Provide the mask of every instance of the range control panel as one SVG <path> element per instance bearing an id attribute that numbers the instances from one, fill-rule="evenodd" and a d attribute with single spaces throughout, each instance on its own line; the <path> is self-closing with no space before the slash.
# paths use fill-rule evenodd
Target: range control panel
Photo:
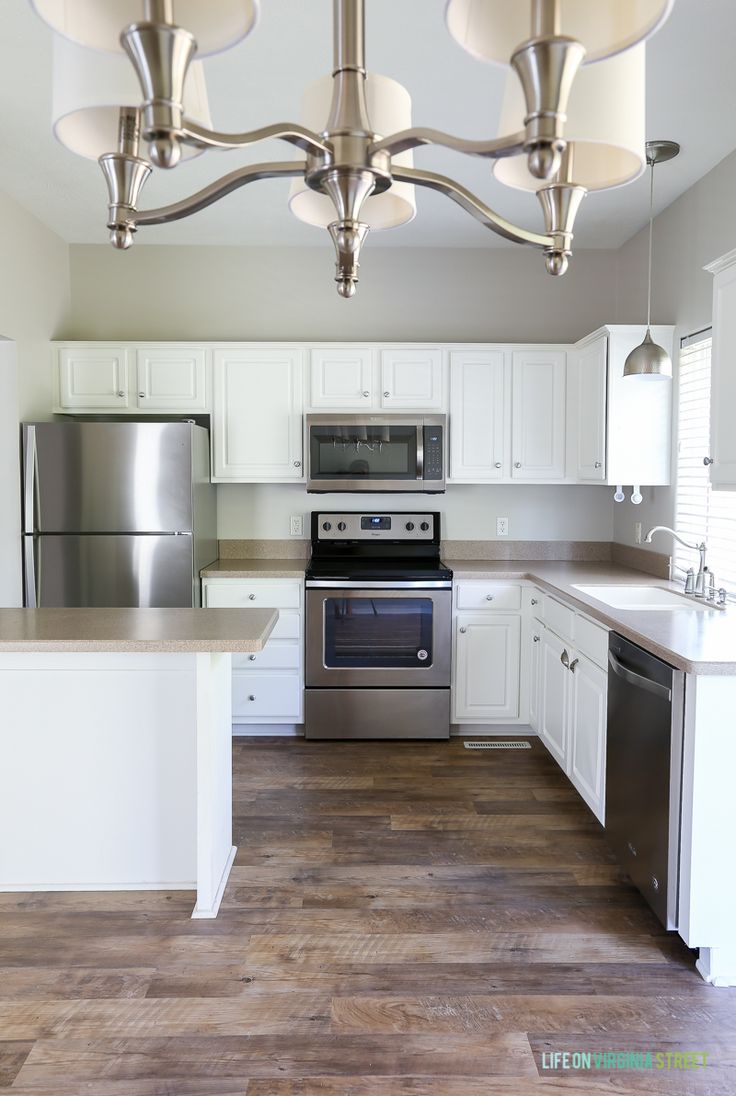
<path id="1" fill-rule="evenodd" d="M 440 519 L 438 514 L 423 512 L 378 512 L 366 513 L 344 512 L 320 512 L 315 515 L 316 519 L 316 536 L 319 541 L 340 540 L 397 540 L 427 542 L 431 543 L 435 534 L 435 521 Z"/>

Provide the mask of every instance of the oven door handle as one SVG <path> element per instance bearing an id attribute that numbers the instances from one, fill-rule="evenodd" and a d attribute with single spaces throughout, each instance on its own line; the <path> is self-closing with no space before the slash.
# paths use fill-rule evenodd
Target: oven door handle
<path id="1" fill-rule="evenodd" d="M 424 425 L 421 423 L 417 425 L 417 447 L 416 470 L 416 477 L 418 481 L 422 481 L 424 477 Z"/>

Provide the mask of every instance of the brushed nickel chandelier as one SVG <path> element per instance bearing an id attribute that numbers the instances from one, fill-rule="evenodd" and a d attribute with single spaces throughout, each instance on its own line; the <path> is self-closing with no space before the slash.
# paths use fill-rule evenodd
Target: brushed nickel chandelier
<path id="1" fill-rule="evenodd" d="M 417 186 L 441 192 L 491 231 L 511 241 L 541 249 L 549 274 L 564 275 L 570 258 L 575 217 L 586 193 L 629 183 L 645 169 L 644 42 L 667 18 L 675 0 L 447 0 L 444 17 L 450 34 L 471 56 L 509 67 L 499 137 L 470 141 L 434 129 L 412 127 L 410 94 L 398 83 L 365 70 L 365 0 L 334 0 L 334 72 L 306 90 L 300 123 L 278 123 L 240 134 L 219 133 L 211 125 L 200 58 L 234 46 L 255 27 L 259 0 L 30 0 L 38 15 L 54 29 L 54 129 L 59 140 L 73 151 L 98 160 L 107 183 L 109 239 L 115 248 L 129 248 L 139 227 L 169 223 L 194 214 L 241 187 L 262 179 L 291 178 L 290 209 L 300 219 L 327 229 L 335 246 L 337 290 L 345 298 L 355 295 L 362 245 L 369 230 L 392 228 L 413 219 Z M 182 201 L 156 209 L 139 209 L 139 199 L 153 168 L 173 169 L 182 159 L 212 149 L 242 149 L 275 138 L 298 149 L 300 158 L 241 166 Z M 537 193 L 544 220 L 543 233 L 512 224 L 456 180 L 413 167 L 412 150 L 430 144 L 490 160 L 495 177 L 507 185 Z"/>

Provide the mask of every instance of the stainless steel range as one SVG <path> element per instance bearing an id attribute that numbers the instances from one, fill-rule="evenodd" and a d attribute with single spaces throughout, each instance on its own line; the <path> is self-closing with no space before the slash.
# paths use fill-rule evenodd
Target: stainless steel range
<path id="1" fill-rule="evenodd" d="M 312 556 L 306 571 L 306 738 L 321 739 L 449 738 L 452 574 L 440 561 L 440 514 L 435 512 L 319 512 L 311 513 Z"/>

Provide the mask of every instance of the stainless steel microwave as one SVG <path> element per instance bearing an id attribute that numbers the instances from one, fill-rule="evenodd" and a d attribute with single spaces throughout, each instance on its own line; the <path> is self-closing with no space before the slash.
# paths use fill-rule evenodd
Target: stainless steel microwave
<path id="1" fill-rule="evenodd" d="M 316 414 L 307 416 L 307 492 L 404 492 L 443 493 L 445 488 L 446 415 L 413 416 L 409 415 Z"/>

